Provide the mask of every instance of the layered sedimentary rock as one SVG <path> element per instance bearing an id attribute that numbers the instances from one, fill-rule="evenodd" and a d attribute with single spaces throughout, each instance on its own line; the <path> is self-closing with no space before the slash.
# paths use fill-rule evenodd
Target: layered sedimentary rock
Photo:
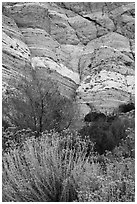
<path id="1" fill-rule="evenodd" d="M 17 75 L 21 72 L 22 68 L 24 70 L 25 65 L 28 64 L 28 63 L 30 59 L 30 51 L 26 43 L 24 43 L 24 38 L 21 32 L 13 19 L 7 16 L 3 15 L 2 17 L 3 23 L 2 21 L 3 27 L 2 40 L 2 49 L 3 53 L 2 57 L 3 73 L 3 77 L 10 77 L 10 73 L 12 75 L 16 73 Z"/>
<path id="2" fill-rule="evenodd" d="M 3 3 L 3 53 L 3 84 L 8 83 L 8 79 L 14 76 L 27 73 L 32 69 L 38 69 L 42 78 L 50 77 L 56 80 L 59 86 L 61 93 L 67 97 L 73 98 L 75 104 L 79 110 L 81 118 L 92 109 L 102 112 L 112 112 L 119 107 L 120 104 L 127 103 L 134 100 L 134 96 L 135 82 L 134 78 L 135 72 L 135 49 L 134 31 L 135 25 L 135 3 L 125 2 L 120 3 L 104 2 L 95 3 L 91 2 L 70 2 L 55 3 L 51 2 L 17 3 L 12 3 Z"/>
<path id="3" fill-rule="evenodd" d="M 127 103 L 132 95 L 134 96 L 135 87 L 134 86 L 134 60 L 132 54 L 130 50 L 130 44 L 127 38 L 117 33 L 112 32 L 104 36 L 87 44 L 86 49 L 85 47 L 85 52 L 81 58 L 81 68 L 80 66 L 82 82 L 77 91 L 79 96 L 89 103 L 93 104 L 98 109 L 102 111 L 111 111 L 115 108 L 121 103 Z"/>

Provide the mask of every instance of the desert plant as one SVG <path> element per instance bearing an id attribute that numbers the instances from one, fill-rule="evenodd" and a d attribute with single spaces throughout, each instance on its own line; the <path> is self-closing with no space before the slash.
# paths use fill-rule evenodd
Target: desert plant
<path id="1" fill-rule="evenodd" d="M 96 122 L 100 121 L 104 121 L 105 120 L 106 122 L 107 117 L 104 113 L 92 112 L 91 112 L 87 114 L 84 119 L 85 122 L 95 122 L 96 120 Z"/>
<path id="2" fill-rule="evenodd" d="M 35 131 L 34 133 L 31 129 L 27 129 L 17 130 L 16 129 L 13 131 L 9 130 L 9 128 L 7 129 L 2 131 L 2 148 L 3 152 L 9 152 L 12 148 L 12 150 L 21 146 L 22 146 L 22 145 L 27 139 L 31 138 L 35 138 L 39 136 L 39 133 Z"/>
<path id="3" fill-rule="evenodd" d="M 88 158 L 85 151 L 84 151 L 87 147 L 83 140 L 81 142 L 78 134 L 73 132 L 67 131 L 62 132 L 62 134 L 54 131 L 49 132 L 45 131 L 41 136 L 36 139 L 33 137 L 27 139 L 22 146 L 3 154 L 3 201 L 22 202 L 67 202 L 71 201 L 86 202 L 127 202 L 134 201 L 135 195 L 134 163 L 134 158 L 119 156 L 111 152 L 106 152 L 106 154 L 101 156 L 93 152 Z M 78 139 L 73 140 L 71 136 L 75 136 Z M 74 141 L 78 142 L 76 146 Z M 62 140 L 64 136 L 64 142 Z"/>
<path id="4" fill-rule="evenodd" d="M 55 128 L 56 130 L 60 130 L 66 127 L 68 127 L 71 121 L 73 113 L 73 108 L 72 101 L 61 95 L 58 89 L 57 83 L 49 78 L 44 80 L 40 78 L 37 71 L 33 70 L 32 69 L 31 78 L 28 78 L 21 76 L 19 81 L 9 82 L 14 84 L 14 88 L 10 88 L 7 93 L 7 97 L 3 97 L 3 115 L 10 119 L 11 123 L 20 128 L 21 129 L 25 128 L 29 128 L 35 131 L 41 132 L 47 129 L 51 129 Z"/>
<path id="5" fill-rule="evenodd" d="M 83 151 L 78 151 L 74 158 L 74 151 L 71 151 L 68 147 L 60 151 L 58 147 L 59 147 L 60 140 L 58 136 L 60 133 L 50 132 L 48 133 L 44 133 L 40 138 L 36 139 L 32 138 L 27 140 L 21 148 L 16 149 L 12 150 L 7 154 L 3 154 L 3 201 L 24 202 L 50 202 L 73 201 L 77 199 L 77 185 L 75 179 L 73 175 L 73 171 L 77 165 L 82 166 L 85 161 L 85 157 Z"/>
<path id="6" fill-rule="evenodd" d="M 105 151 L 106 150 L 113 150 L 115 146 L 116 146 L 120 143 L 121 139 L 126 137 L 125 125 L 123 123 L 119 118 L 115 118 L 115 119 L 110 122 L 111 121 L 102 121 L 94 122 L 89 125 L 84 126 L 80 131 L 82 138 L 89 136 L 90 140 L 94 143 L 95 143 L 94 148 L 94 150 L 98 152 L 99 154 L 103 154 Z"/>
<path id="7" fill-rule="evenodd" d="M 114 156 L 115 157 L 130 158 L 128 157 L 133 158 L 135 158 L 135 131 L 133 129 L 129 128 L 127 129 L 126 130 L 126 137 L 120 141 L 120 143 L 117 147 L 116 146 L 112 152 Z"/>
<path id="8" fill-rule="evenodd" d="M 115 157 L 113 153 L 109 151 L 109 153 L 107 150 L 106 154 L 101 156 L 101 157 L 104 161 L 105 165 L 105 172 L 103 167 L 101 167 L 101 163 L 99 161 L 99 155 L 96 155 L 92 156 L 92 162 L 93 163 L 89 162 L 84 163 L 83 169 L 84 169 L 83 175 L 78 173 L 82 171 L 79 169 L 77 169 L 77 175 L 82 175 L 82 177 L 79 181 L 78 186 L 79 184 L 78 195 L 78 201 L 81 202 L 134 202 L 135 200 L 135 162 L 134 158 L 129 157 L 125 159 L 122 155 L 119 157 Z"/>
<path id="9" fill-rule="evenodd" d="M 130 110 L 135 110 L 135 104 L 132 102 L 127 103 L 129 104 L 121 104 L 119 107 L 119 112 L 123 112 L 124 113 L 132 111 Z"/>

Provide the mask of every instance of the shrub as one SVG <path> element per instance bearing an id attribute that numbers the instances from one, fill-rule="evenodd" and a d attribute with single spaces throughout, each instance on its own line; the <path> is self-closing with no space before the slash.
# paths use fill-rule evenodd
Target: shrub
<path id="1" fill-rule="evenodd" d="M 127 104 L 121 104 L 119 107 L 119 112 L 123 112 L 124 113 L 128 112 L 132 110 L 135 110 L 135 104 L 131 102 Z"/>
<path id="2" fill-rule="evenodd" d="M 9 119 L 12 124 L 20 129 L 26 128 L 25 129 L 29 128 L 33 131 L 43 132 L 45 130 L 55 129 L 60 132 L 63 128 L 67 128 L 70 124 L 73 116 L 73 108 L 72 101 L 65 97 L 61 95 L 58 88 L 57 83 L 49 78 L 43 80 L 39 76 L 37 71 L 33 70 L 29 79 L 24 76 L 20 77 L 19 81 L 14 80 L 10 82 L 14 88 L 10 87 L 8 91 L 3 96 L 3 116 Z"/>
<path id="3" fill-rule="evenodd" d="M 114 154 L 114 157 L 122 157 L 126 158 L 130 157 L 131 158 L 135 158 L 135 131 L 130 128 L 129 127 L 126 131 L 127 135 L 126 134 L 126 138 L 122 139 L 118 147 L 115 147 L 115 148 L 112 153 Z"/>
<path id="4" fill-rule="evenodd" d="M 43 133 L 41 137 L 42 138 L 34 139 L 35 138 L 27 139 L 22 147 L 17 149 L 12 150 L 7 154 L 3 154 L 3 201 L 9 202 L 63 202 L 61 201 L 68 202 L 73 201 L 77 199 L 77 185 L 75 179 L 73 175 L 73 171 L 77 165 L 82 166 L 85 161 L 85 157 L 82 151 L 75 152 L 66 147 L 60 151 L 59 146 L 60 141 L 58 133 L 52 132 L 47 133 Z M 74 152 L 76 153 L 74 157 Z"/>
<path id="5" fill-rule="evenodd" d="M 113 161 L 108 160 L 108 162 L 106 166 L 106 172 L 107 173 L 103 174 L 99 165 L 86 163 L 84 167 L 85 168 L 85 172 L 83 176 L 83 180 L 81 180 L 79 192 L 78 190 L 78 201 L 81 202 L 135 202 L 135 176 L 134 178 L 135 173 L 134 160 L 133 160 L 129 158 L 127 159 L 121 158 L 121 161 L 118 161 L 113 158 Z"/>
<path id="6" fill-rule="evenodd" d="M 80 134 L 76 131 L 70 131 L 69 129 L 65 129 L 67 130 L 63 130 L 59 135 L 60 141 L 59 145 L 60 143 L 60 149 L 64 149 L 69 148 L 71 150 L 73 150 L 77 152 L 80 151 L 84 151 L 86 154 L 87 152 L 90 144 L 91 152 L 94 153 L 92 152 L 93 148 L 93 144 L 90 140 L 89 141 L 87 136 L 86 141 L 84 138 L 82 139 Z"/>
<path id="7" fill-rule="evenodd" d="M 118 145 L 121 140 L 121 139 L 126 137 L 126 134 L 125 127 L 121 120 L 117 118 L 114 118 L 116 119 L 111 121 L 113 122 L 102 121 L 94 122 L 89 125 L 85 126 L 80 130 L 80 135 L 81 133 L 82 138 L 84 138 L 87 136 L 89 136 L 90 140 L 94 143 L 95 143 L 94 150 L 98 152 L 99 154 L 103 154 L 105 151 L 106 150 L 110 150 L 110 151 L 114 149 L 114 147 Z"/>
<path id="8" fill-rule="evenodd" d="M 106 115 L 102 113 L 92 112 L 91 112 L 87 114 L 84 119 L 85 122 L 89 122 L 102 121 L 106 120 Z"/>
<path id="9" fill-rule="evenodd" d="M 38 137 L 38 132 L 32 132 L 32 130 L 31 129 L 27 129 L 17 130 L 13 131 L 9 130 L 9 128 L 3 131 L 2 132 L 2 148 L 3 152 L 9 152 L 12 148 L 12 150 L 21 146 L 27 139 L 32 138 Z"/>
<path id="10" fill-rule="evenodd" d="M 41 137 L 36 138 L 32 137 L 26 139 L 22 145 L 15 149 L 3 154 L 3 201 L 6 202 L 67 202 L 71 201 L 86 202 L 133 202 L 135 198 L 135 181 L 134 176 L 135 172 L 134 165 L 134 158 L 119 156 L 111 152 L 106 152 L 106 154 L 100 156 L 96 153 L 92 152 L 88 158 L 86 154 L 87 145 L 85 141 L 80 138 L 79 134 L 65 130 L 60 133 L 53 131 L 41 133 Z"/>

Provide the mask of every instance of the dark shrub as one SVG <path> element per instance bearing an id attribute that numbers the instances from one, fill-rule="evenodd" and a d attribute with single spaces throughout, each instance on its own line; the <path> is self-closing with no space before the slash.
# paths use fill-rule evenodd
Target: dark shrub
<path id="1" fill-rule="evenodd" d="M 99 120 L 103 121 L 106 120 L 106 115 L 102 113 L 92 112 L 91 112 L 87 114 L 84 119 L 85 122 L 90 122 L 101 121 Z"/>
<path id="2" fill-rule="evenodd" d="M 119 112 L 121 112 L 125 113 L 135 109 L 135 104 L 131 102 L 132 103 L 125 104 L 121 104 L 119 107 Z"/>
<path id="3" fill-rule="evenodd" d="M 119 117 L 116 115 L 108 115 L 107 118 L 107 122 L 111 123 Z"/>
<path id="4" fill-rule="evenodd" d="M 121 139 L 126 137 L 125 127 L 121 120 L 117 118 L 116 119 L 111 122 L 112 123 L 105 121 L 95 122 L 91 124 L 88 126 L 83 127 L 80 131 L 82 138 L 86 138 L 86 136 L 89 136 L 90 140 L 95 144 L 94 149 L 96 151 L 100 154 L 102 154 L 107 150 L 111 151 L 112 150 L 118 145 L 121 140 Z M 90 148 L 89 151 L 90 153 Z"/>

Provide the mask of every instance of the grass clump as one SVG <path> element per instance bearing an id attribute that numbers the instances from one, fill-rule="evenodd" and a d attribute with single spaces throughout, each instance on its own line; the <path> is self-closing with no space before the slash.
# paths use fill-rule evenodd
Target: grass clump
<path id="1" fill-rule="evenodd" d="M 44 134 L 38 139 L 31 138 L 24 142 L 21 148 L 16 149 L 12 150 L 8 153 L 3 155 L 3 201 L 9 202 L 68 202 L 73 201 L 77 199 L 77 186 L 73 172 L 74 169 L 77 165 L 82 166 L 85 159 L 85 157 L 82 151 L 80 151 L 74 155 L 74 151 L 72 151 L 67 147 L 60 152 L 59 147 L 58 149 L 60 140 L 57 133 L 49 132 L 51 133 Z"/>

